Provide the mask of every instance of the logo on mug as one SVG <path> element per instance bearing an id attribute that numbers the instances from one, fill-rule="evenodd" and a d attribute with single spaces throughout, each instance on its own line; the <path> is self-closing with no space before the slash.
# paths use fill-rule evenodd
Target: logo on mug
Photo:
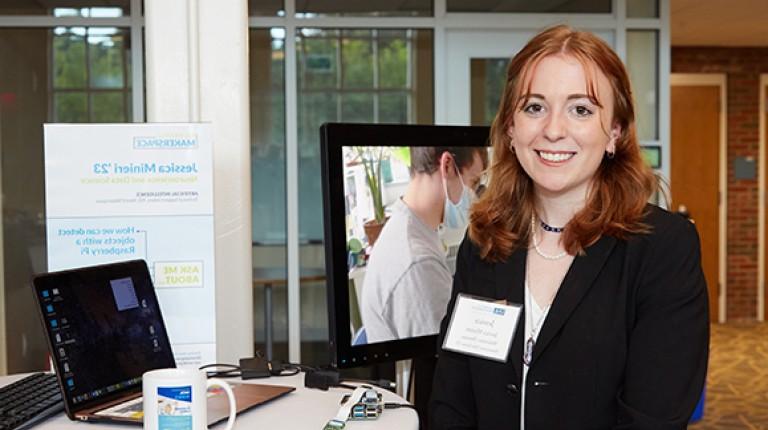
<path id="1" fill-rule="evenodd" d="M 193 413 L 192 406 L 192 386 L 181 386 L 177 387 L 157 387 L 157 405 L 158 425 L 160 429 L 192 429 L 192 417 Z"/>

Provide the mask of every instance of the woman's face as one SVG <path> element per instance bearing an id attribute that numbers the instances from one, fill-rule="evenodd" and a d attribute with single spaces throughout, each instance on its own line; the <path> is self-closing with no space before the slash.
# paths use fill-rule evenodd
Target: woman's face
<path id="1" fill-rule="evenodd" d="M 604 107 L 599 107 L 589 99 L 587 74 L 578 59 L 568 55 L 554 55 L 543 58 L 532 71 L 529 98 L 514 112 L 514 124 L 508 131 L 518 159 L 524 169 L 533 180 L 537 195 L 551 197 L 567 197 L 585 201 L 590 183 L 606 152 L 614 152 L 616 139 L 621 131 L 618 125 L 612 126 L 614 95 L 607 78 L 596 66 L 592 78 L 597 98 Z"/>

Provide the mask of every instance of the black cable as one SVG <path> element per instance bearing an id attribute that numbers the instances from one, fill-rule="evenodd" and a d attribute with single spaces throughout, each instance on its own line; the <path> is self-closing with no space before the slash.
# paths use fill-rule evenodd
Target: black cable
<path id="1" fill-rule="evenodd" d="M 207 375 L 209 378 L 214 377 L 220 378 L 237 377 L 241 377 L 241 372 L 240 370 L 236 370 L 232 369 L 234 370 L 223 371 L 207 372 Z"/>
<path id="2" fill-rule="evenodd" d="M 391 409 L 408 408 L 416 410 L 416 409 L 415 405 L 410 404 L 392 403 L 384 403 L 384 409 Z"/>
<path id="3" fill-rule="evenodd" d="M 240 370 L 240 367 L 236 365 L 232 364 L 220 363 L 214 363 L 205 365 L 199 367 L 199 370 L 203 370 L 208 368 L 219 367 L 228 367 L 232 369 L 239 370 Z"/>
<path id="4" fill-rule="evenodd" d="M 375 386 L 386 389 L 392 391 L 396 389 L 396 383 L 386 379 L 373 380 L 359 379 L 350 379 L 344 378 L 343 381 L 350 382 L 354 382 L 366 384 Z"/>
<path id="5" fill-rule="evenodd" d="M 296 367 L 301 371 L 305 372 L 309 370 L 316 370 L 319 368 L 315 367 L 306 365 L 299 363 L 294 363 L 286 362 L 288 365 Z"/>
<path id="6" fill-rule="evenodd" d="M 287 376 L 292 376 L 297 374 L 300 373 L 301 369 L 297 367 L 291 367 L 283 366 L 282 370 L 278 371 L 281 373 L 272 373 L 272 376 L 278 376 L 276 377 Z M 288 372 L 289 373 L 284 373 L 284 372 Z"/>
<path id="7" fill-rule="evenodd" d="M 414 360 L 411 360 L 410 366 L 410 369 L 408 381 L 408 385 L 405 399 L 408 401 L 411 401 L 411 395 L 415 379 L 415 371 Z"/>
<path id="8" fill-rule="evenodd" d="M 267 361 L 267 368 L 270 374 L 265 376 L 292 376 L 304 371 L 309 371 L 317 369 L 313 367 L 301 364 L 285 362 L 278 360 Z M 224 363 L 213 363 L 199 367 L 199 371 L 212 368 L 216 368 L 216 370 L 206 372 L 208 378 L 215 377 L 243 377 L 243 368 L 237 365 Z M 256 351 L 255 358 L 264 358 L 260 351 Z M 217 368 L 225 368 L 225 370 L 220 370 Z"/>
<path id="9" fill-rule="evenodd" d="M 230 369 L 226 370 L 222 370 L 206 371 L 207 378 L 216 377 L 236 377 L 241 376 L 241 370 L 240 366 L 235 365 L 231 364 L 221 363 L 212 363 L 214 364 L 209 364 L 199 367 L 199 370 L 203 370 L 211 368 L 217 368 L 221 367 Z"/>
<path id="10" fill-rule="evenodd" d="M 300 364 L 296 364 L 288 362 L 284 362 L 276 359 L 277 360 L 268 361 L 267 366 L 272 377 L 273 376 L 292 376 L 297 374 L 304 370 L 304 366 Z"/>

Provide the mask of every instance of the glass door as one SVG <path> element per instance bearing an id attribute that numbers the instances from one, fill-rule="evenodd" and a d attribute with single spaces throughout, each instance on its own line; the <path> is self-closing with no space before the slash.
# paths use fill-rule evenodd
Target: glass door
<path id="1" fill-rule="evenodd" d="M 506 78 L 506 69 L 509 59 L 522 48 L 528 40 L 536 34 L 536 30 L 493 30 L 483 31 L 447 30 L 445 35 L 446 47 L 444 59 L 443 82 L 437 82 L 436 114 L 438 123 L 460 125 L 490 125 L 495 115 L 503 91 Z M 614 32 L 603 30 L 594 32 L 614 47 Z"/>

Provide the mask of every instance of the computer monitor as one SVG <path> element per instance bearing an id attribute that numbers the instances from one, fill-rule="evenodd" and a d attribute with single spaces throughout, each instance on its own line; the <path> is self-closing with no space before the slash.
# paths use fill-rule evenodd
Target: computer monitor
<path id="1" fill-rule="evenodd" d="M 418 158 L 425 153 L 450 152 L 452 160 L 458 160 L 465 154 L 479 154 L 487 164 L 489 128 L 473 126 L 447 126 L 327 123 L 321 127 L 321 150 L 326 262 L 331 360 L 333 367 L 346 368 L 429 355 L 436 353 L 437 325 L 430 323 L 423 330 L 411 330 L 416 335 L 373 338 L 366 333 L 365 320 L 371 322 L 370 311 L 371 291 L 365 292 L 365 288 L 378 288 L 380 283 L 366 282 L 366 274 L 378 272 L 372 260 L 378 256 L 365 231 L 365 223 L 375 218 L 376 206 L 371 184 L 380 189 L 381 201 L 387 215 L 403 210 L 401 198 L 412 181 L 411 164 L 418 166 Z M 464 236 L 464 230 L 439 235 L 442 252 L 437 263 L 441 272 L 445 266 L 451 271 L 446 280 L 438 285 L 440 298 L 437 303 L 444 315 L 451 287 L 457 248 Z M 388 249 L 396 249 L 389 255 L 397 255 L 397 246 L 389 242 Z M 421 315 L 407 315 L 417 321 Z M 365 314 L 361 314 L 361 304 L 365 305 Z M 430 296 L 424 302 L 432 302 Z"/>

